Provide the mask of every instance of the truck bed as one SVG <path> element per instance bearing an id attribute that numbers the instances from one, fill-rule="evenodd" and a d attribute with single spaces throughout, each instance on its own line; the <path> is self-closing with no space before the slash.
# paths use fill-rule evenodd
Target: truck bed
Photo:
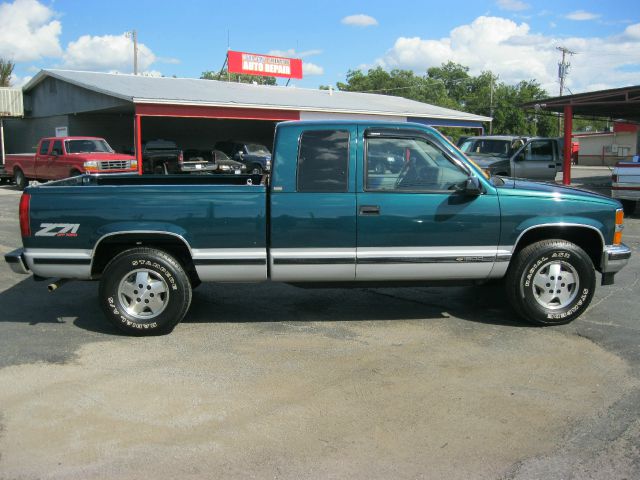
<path id="1" fill-rule="evenodd" d="M 261 175 L 144 175 L 84 175 L 29 188 L 31 215 L 30 224 L 33 234 L 24 241 L 26 259 L 34 273 L 43 276 L 60 276 L 62 272 L 69 278 L 90 278 L 92 270 L 91 259 L 94 251 L 106 242 L 117 242 L 121 236 L 135 234 L 142 238 L 142 244 L 152 245 L 159 239 L 176 238 L 190 251 L 201 279 L 216 280 L 215 275 L 231 274 L 226 279 L 242 281 L 266 278 L 266 241 L 267 233 L 266 210 L 266 186 L 260 185 Z M 240 251 L 251 257 L 244 265 L 235 265 L 236 272 L 214 267 L 235 256 Z M 67 270 L 61 272 L 61 264 L 55 259 L 60 249 L 64 249 L 69 264 Z"/>

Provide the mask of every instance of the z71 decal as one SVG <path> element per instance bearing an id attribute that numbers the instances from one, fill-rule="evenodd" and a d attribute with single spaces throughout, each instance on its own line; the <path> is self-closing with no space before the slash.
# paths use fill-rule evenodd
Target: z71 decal
<path id="1" fill-rule="evenodd" d="M 42 223 L 39 230 L 35 233 L 35 236 L 56 237 L 77 237 L 77 232 L 81 224 L 50 223 Z"/>

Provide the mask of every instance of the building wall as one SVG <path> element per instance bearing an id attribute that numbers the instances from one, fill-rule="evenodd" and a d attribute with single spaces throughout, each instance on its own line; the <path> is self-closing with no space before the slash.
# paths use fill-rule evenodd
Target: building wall
<path id="1" fill-rule="evenodd" d="M 94 136 L 106 139 L 112 148 L 118 152 L 134 153 L 134 119 L 133 115 L 127 114 L 80 114 L 69 116 L 69 135 L 78 136 Z"/>
<path id="2" fill-rule="evenodd" d="M 360 120 L 379 121 L 402 122 L 407 122 L 407 116 L 391 116 L 377 115 L 359 114 L 314 112 L 300 111 L 300 120 Z"/>
<path id="3" fill-rule="evenodd" d="M 580 149 L 578 157 L 578 164 L 590 166 L 610 166 L 615 165 L 618 161 L 631 159 L 636 153 L 638 149 L 638 136 L 636 132 L 621 132 L 615 133 L 600 134 L 573 135 L 574 141 L 578 141 L 580 145 Z"/>
<path id="4" fill-rule="evenodd" d="M 55 127 L 69 127 L 69 115 L 59 115 L 43 118 L 5 119 L 5 139 L 6 153 L 35 153 L 38 141 L 43 137 L 55 136 Z"/>
<path id="5" fill-rule="evenodd" d="M 131 103 L 121 99 L 91 91 L 51 77 L 47 77 L 29 92 L 25 94 L 25 116 L 32 118 L 84 112 L 93 112 L 118 107 L 132 110 Z"/>

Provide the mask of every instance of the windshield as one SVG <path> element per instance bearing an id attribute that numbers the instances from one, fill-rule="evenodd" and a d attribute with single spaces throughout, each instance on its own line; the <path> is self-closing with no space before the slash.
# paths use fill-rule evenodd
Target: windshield
<path id="1" fill-rule="evenodd" d="M 268 149 L 264 146 L 259 144 L 246 144 L 247 151 L 249 154 L 258 155 L 270 155 L 270 153 Z"/>
<path id="2" fill-rule="evenodd" d="M 82 153 L 113 153 L 113 151 L 106 141 L 101 139 L 83 139 L 79 140 L 67 140 L 65 143 L 67 153 L 71 154 Z"/>
<path id="3" fill-rule="evenodd" d="M 225 153 L 219 150 L 214 150 L 214 155 L 215 161 L 229 161 L 230 159 Z"/>
<path id="4" fill-rule="evenodd" d="M 460 148 L 463 152 L 474 155 L 488 155 L 502 157 L 508 157 L 511 149 L 511 141 L 507 140 L 483 139 L 476 139 L 474 140 L 468 140 L 464 142 Z"/>

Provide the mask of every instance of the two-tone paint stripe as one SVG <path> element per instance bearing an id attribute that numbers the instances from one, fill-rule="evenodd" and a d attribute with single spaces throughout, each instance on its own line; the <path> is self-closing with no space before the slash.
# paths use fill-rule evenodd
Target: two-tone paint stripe
<path id="1" fill-rule="evenodd" d="M 263 281 L 267 279 L 267 253 L 266 248 L 223 248 L 221 249 L 192 249 L 193 262 L 199 277 L 203 281 L 234 282 L 250 282 Z"/>

